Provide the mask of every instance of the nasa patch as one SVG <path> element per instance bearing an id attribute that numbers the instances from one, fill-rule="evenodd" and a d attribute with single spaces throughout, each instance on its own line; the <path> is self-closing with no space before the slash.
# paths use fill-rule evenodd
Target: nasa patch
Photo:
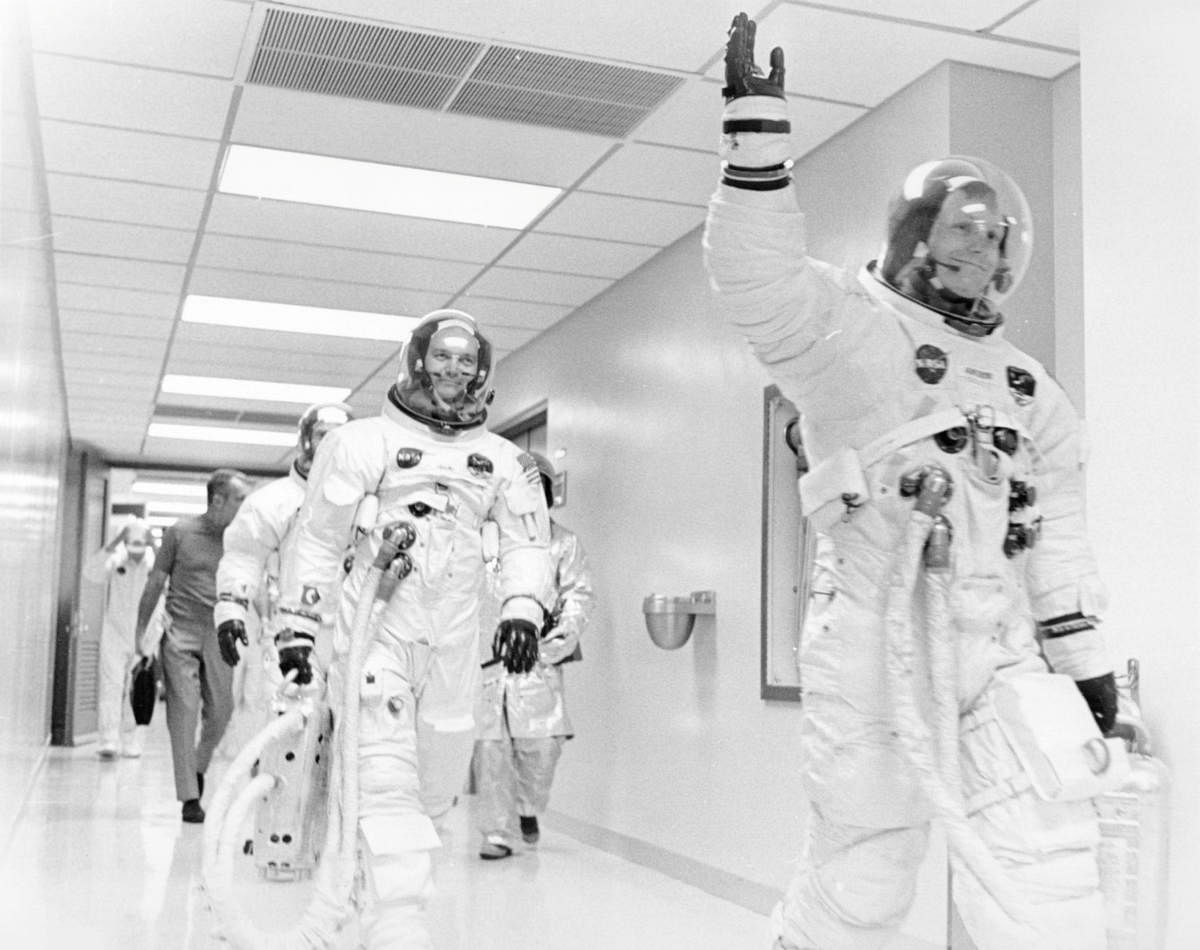
<path id="1" fill-rule="evenodd" d="M 318 589 L 312 586 L 304 586 L 301 597 L 301 602 L 307 606 L 314 606 L 320 602 L 321 598 Z"/>
<path id="2" fill-rule="evenodd" d="M 469 470 L 474 476 L 479 477 L 492 474 L 494 470 L 494 464 L 488 457 L 480 453 L 472 453 L 467 460 L 467 465 Z"/>
<path id="3" fill-rule="evenodd" d="M 948 358 L 946 353 L 936 346 L 929 344 L 921 344 L 916 351 L 914 363 L 915 370 L 920 379 L 927 384 L 936 384 L 944 378 L 948 368 Z"/>
<path id="4" fill-rule="evenodd" d="M 1019 367 L 1007 366 L 1007 379 L 1010 392 L 1018 405 L 1025 406 L 1032 402 L 1035 396 L 1036 388 L 1036 378 L 1028 371 Z"/>
<path id="5" fill-rule="evenodd" d="M 405 447 L 398 450 L 396 457 L 396 462 L 399 467 L 403 469 L 413 468 L 419 464 L 423 456 L 422 450 L 414 447 Z"/>

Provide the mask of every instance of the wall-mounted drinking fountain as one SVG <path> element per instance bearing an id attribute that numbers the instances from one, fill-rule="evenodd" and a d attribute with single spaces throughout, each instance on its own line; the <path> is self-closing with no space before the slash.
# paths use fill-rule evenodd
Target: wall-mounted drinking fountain
<path id="1" fill-rule="evenodd" d="M 669 650 L 677 649 L 685 644 L 690 637 L 697 615 L 716 615 L 716 592 L 708 590 L 694 592 L 686 597 L 651 594 L 644 599 L 642 608 L 650 637 L 657 647 Z"/>

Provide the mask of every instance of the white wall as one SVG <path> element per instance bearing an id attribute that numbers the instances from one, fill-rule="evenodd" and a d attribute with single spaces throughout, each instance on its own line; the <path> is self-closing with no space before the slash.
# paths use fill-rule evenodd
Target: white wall
<path id="1" fill-rule="evenodd" d="M 1169 950 L 1197 946 L 1200 918 L 1195 882 L 1200 881 L 1200 712 L 1200 641 L 1198 591 L 1200 393 L 1196 384 L 1200 356 L 1200 133 L 1200 59 L 1196 56 L 1200 11 L 1194 0 L 1148 0 L 1134 5 L 1118 0 L 1094 0 L 1081 9 L 1081 77 L 1086 331 L 1086 399 L 1093 446 L 1089 472 L 1091 531 L 1112 600 L 1105 627 L 1117 657 L 1138 656 L 1142 661 L 1144 713 L 1172 774 L 1170 838 L 1171 867 Z"/>
<path id="2" fill-rule="evenodd" d="M 23 20 L 24 4 L 4 4 L 0 16 L 3 111 L 0 226 L 0 432 L 0 576 L 3 580 L 4 606 L 0 644 L 0 854 L 49 738 L 50 676 L 55 624 L 54 582 L 58 571 L 58 501 L 66 444 L 65 403 L 58 357 L 48 252 L 40 238 L 49 232 L 39 144 L 33 133 L 28 34 Z"/>
<path id="3" fill-rule="evenodd" d="M 579 735 L 567 748 L 552 804 L 558 811 L 777 891 L 791 875 L 806 810 L 797 779 L 797 706 L 759 700 L 759 594 L 762 389 L 769 380 L 743 344 L 717 317 L 709 297 L 697 233 L 690 234 L 605 294 L 501 363 L 492 419 L 498 424 L 548 399 L 549 452 L 565 448 L 569 503 L 556 515 L 581 535 L 595 570 L 599 606 L 584 645 L 585 661 L 567 672 L 570 704 Z M 952 150 L 1008 162 L 1019 154 L 1048 204 L 1051 178 L 1049 143 L 1044 147 L 1042 168 L 1033 168 L 1028 142 L 987 140 L 976 126 L 953 118 L 956 99 L 988 94 L 996 121 L 1015 128 L 1032 92 L 1024 77 L 945 64 L 796 164 L 797 187 L 810 214 L 810 241 L 817 256 L 856 266 L 878 252 L 889 198 L 912 165 Z M 682 595 L 701 588 L 717 590 L 717 619 L 700 618 L 691 642 L 676 652 L 661 652 L 648 639 L 640 608 L 647 593 Z M 930 894 L 914 933 L 940 933 L 944 927 L 941 894 Z M 1017 326 L 1040 347 L 1039 358 L 1052 362 L 1053 336 L 1048 327 Z M 1050 112 L 1049 83 L 1038 83 L 1044 111 Z M 1052 301 L 1039 303 L 1048 320 Z"/>

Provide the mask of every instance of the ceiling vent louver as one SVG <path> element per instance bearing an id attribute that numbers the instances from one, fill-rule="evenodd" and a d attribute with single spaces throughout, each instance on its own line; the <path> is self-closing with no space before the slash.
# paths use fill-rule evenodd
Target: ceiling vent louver
<path id="1" fill-rule="evenodd" d="M 571 130 L 611 137 L 624 137 L 682 83 L 681 77 L 509 47 L 502 47 L 339 18 L 268 8 L 247 76 L 249 83 Z"/>

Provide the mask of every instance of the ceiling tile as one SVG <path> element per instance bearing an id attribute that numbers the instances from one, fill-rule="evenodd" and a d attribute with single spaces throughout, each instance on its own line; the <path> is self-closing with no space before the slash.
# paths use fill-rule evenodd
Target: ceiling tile
<path id="1" fill-rule="evenodd" d="M 821 0 L 824 6 L 841 8 L 847 11 L 857 11 L 890 18 L 927 22 L 969 30 L 982 30 L 992 25 L 1029 0 L 955 0 L 951 3 L 944 0 L 904 0 L 898 3 L 894 0 Z"/>
<path id="2" fill-rule="evenodd" d="M 318 154 L 562 187 L 570 185 L 612 146 L 612 139 L 589 135 L 392 105 L 257 86 L 246 85 L 240 103 L 231 141 Z"/>
<path id="3" fill-rule="evenodd" d="M 85 61 L 41 52 L 34 56 L 39 113 L 42 117 L 218 140 L 222 135 L 234 88 L 231 81 L 93 61 Z"/>
<path id="4" fill-rule="evenodd" d="M 718 79 L 697 79 L 685 84 L 635 131 L 635 138 L 640 141 L 659 143 L 708 152 L 715 156 L 718 148 L 723 100 L 720 92 L 723 82 Z M 866 113 L 867 108 L 827 102 L 791 95 L 788 99 L 792 128 L 791 139 L 795 157 L 803 155 Z"/>
<path id="5" fill-rule="evenodd" d="M 574 274 L 614 278 L 620 278 L 658 253 L 659 247 L 608 241 L 602 241 L 558 235 L 527 233 L 496 262 L 506 266 L 542 270 L 551 270 Z"/>
<path id="6" fill-rule="evenodd" d="M 105 328 L 103 332 L 78 332 L 65 330 L 60 334 L 64 357 L 72 355 L 98 356 L 107 358 L 128 356 L 136 359 L 149 359 L 156 363 L 154 370 L 157 374 L 166 351 L 166 339 L 153 339 L 114 335 Z"/>
<path id="7" fill-rule="evenodd" d="M 582 304 L 610 286 L 612 281 L 607 279 L 498 267 L 494 267 L 486 271 L 470 288 L 475 292 L 484 296 L 575 306 Z"/>
<path id="8" fill-rule="evenodd" d="M 188 292 L 204 295 L 273 301 L 302 305 L 395 314 L 407 316 L 419 316 L 443 306 L 448 298 L 446 294 L 405 289 L 340 283 L 292 277 L 282 277 L 229 270 L 198 267 L 193 271 Z"/>
<path id="9" fill-rule="evenodd" d="M 197 262 L 201 266 L 252 271 L 259 273 L 378 285 L 391 288 L 406 287 L 418 290 L 456 292 L 480 271 L 477 264 L 441 260 L 434 258 L 352 250 L 240 237 L 208 235 L 203 240 Z"/>
<path id="10" fill-rule="evenodd" d="M 640 241 L 666 246 L 703 223 L 706 213 L 704 208 L 668 204 L 638 199 L 585 193 L 570 194 L 539 221 L 534 230 L 539 233 L 555 233 L 628 242 Z"/>
<path id="11" fill-rule="evenodd" d="M 58 310 L 62 332 L 101 334 L 134 339 L 166 340 L 174 323 L 173 314 L 162 316 L 149 316 L 144 314 L 96 311 L 84 309 L 62 309 Z M 79 295 L 84 306 L 93 302 L 96 296 L 92 288 L 80 288 L 85 292 Z M 63 287 L 59 287 L 60 305 L 64 298 Z"/>
<path id="12" fill-rule="evenodd" d="M 763 46 L 782 46 L 787 58 L 787 91 L 861 105 L 875 106 L 943 61 L 953 60 L 1052 79 L 1077 63 L 1077 56 L 992 39 L 981 35 L 921 27 L 822 9 L 785 5 L 773 10 L 759 21 L 757 36 Z M 723 66 L 710 70 L 709 76 L 719 80 Z"/>
<path id="13" fill-rule="evenodd" d="M 574 306 L 553 305 L 541 303 L 490 298 L 473 293 L 461 295 L 453 305 L 469 313 L 477 319 L 485 335 L 490 337 L 491 328 L 518 328 L 539 331 L 560 320 L 574 310 Z"/>
<path id="14" fill-rule="evenodd" d="M 57 215 L 52 218 L 54 233 L 54 245 L 57 252 L 73 252 L 92 255 L 110 255 L 116 257 L 187 264 L 196 238 L 195 232 Z"/>
<path id="15" fill-rule="evenodd" d="M 379 363 L 379 359 L 346 359 L 331 360 L 319 352 L 302 353 L 291 351 L 238 350 L 218 344 L 176 343 L 172 347 L 166 368 L 167 373 L 190 375 L 210 375 L 217 366 L 222 376 L 238 379 L 254 379 L 262 377 L 269 364 L 271 378 L 322 385 L 348 385 L 373 372 Z"/>
<path id="16" fill-rule="evenodd" d="M 51 173 L 46 176 L 51 210 L 54 214 L 97 219 L 105 219 L 146 226 L 170 227 L 194 231 L 199 224 L 206 198 L 205 192 L 76 175 Z"/>
<path id="17" fill-rule="evenodd" d="M 77 0 L 39 0 L 30 6 L 30 26 L 34 49 L 181 71 L 232 77 L 250 14 L 250 7 L 238 3 L 189 0 L 110 0 L 82 3 Z"/>
<path id="18" fill-rule="evenodd" d="M 175 345 L 220 345 L 228 347 L 231 351 L 256 350 L 261 352 L 312 353 L 324 354 L 330 360 L 349 359 L 353 360 L 377 358 L 380 353 L 391 352 L 393 342 L 296 333 L 281 333 L 274 331 L 218 326 L 199 323 L 181 322 L 174 336 Z M 275 380 L 271 366 L 264 366 L 264 374 L 254 378 Z M 224 375 L 215 370 L 205 375 Z"/>
<path id="19" fill-rule="evenodd" d="M 131 352 L 126 354 L 104 354 L 74 351 L 63 351 L 63 364 L 68 379 L 79 373 L 78 379 L 85 380 L 91 375 L 99 374 L 107 378 L 116 376 L 123 377 L 156 377 L 162 368 L 162 353 Z"/>
<path id="20" fill-rule="evenodd" d="M 416 247 L 426 256 L 482 263 L 489 262 L 517 237 L 519 231 L 445 222 L 425 219 L 231 195 L 216 194 L 206 224 L 206 232 L 274 239 L 286 239 L 305 243 L 392 253 L 409 253 Z"/>
<path id="21" fill-rule="evenodd" d="M 994 33 L 1030 42 L 1035 42 L 1073 50 L 1079 50 L 1079 16 L 1080 0 L 1038 0 L 996 28 Z"/>
<path id="22" fill-rule="evenodd" d="M 706 206 L 715 188 L 719 172 L 719 163 L 713 154 L 655 145 L 634 143 L 625 145 L 609 157 L 578 186 L 582 190 Z"/>
<path id="23" fill-rule="evenodd" d="M 112 257 L 96 256 L 60 252 L 55 254 L 55 266 L 59 280 L 74 283 L 93 284 L 118 288 L 176 293 L 181 291 L 186 268 L 181 265 L 157 262 L 137 261 Z"/>
<path id="24" fill-rule="evenodd" d="M 41 125 L 46 166 L 49 172 L 61 172 L 204 190 L 209 188 L 219 152 L 219 143 L 201 140 L 84 125 L 70 122 L 43 121 Z"/>

